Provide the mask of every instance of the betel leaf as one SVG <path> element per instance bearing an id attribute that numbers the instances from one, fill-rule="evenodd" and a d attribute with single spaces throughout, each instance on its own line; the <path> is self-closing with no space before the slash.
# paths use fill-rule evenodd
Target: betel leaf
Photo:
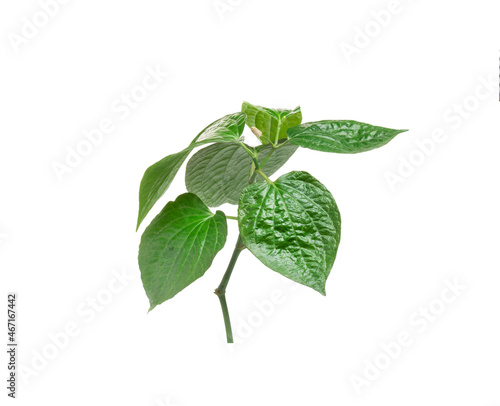
<path id="1" fill-rule="evenodd" d="M 247 116 L 247 124 L 250 128 L 255 127 L 259 129 L 262 133 L 263 137 L 276 144 L 279 139 L 287 138 L 287 129 L 300 124 L 302 120 L 302 114 L 299 106 L 293 110 L 281 109 L 272 109 L 250 104 L 249 102 L 244 102 L 242 106 L 242 110 Z M 261 137 L 261 141 L 266 145 L 267 141 Z"/>
<path id="2" fill-rule="evenodd" d="M 294 145 L 288 143 L 283 145 L 278 148 L 276 148 L 267 161 L 262 167 L 262 169 L 267 176 L 272 176 L 276 172 L 290 159 L 293 154 L 297 151 L 298 147 Z M 256 150 L 259 154 L 259 163 L 262 163 L 266 158 L 272 149 L 271 145 L 263 145 L 256 147 Z M 239 195 L 236 200 L 235 204 L 237 204 L 239 200 Z M 262 179 L 258 174 L 258 180 Z"/>
<path id="3" fill-rule="evenodd" d="M 225 203 L 238 204 L 240 192 L 248 185 L 252 167 L 252 159 L 248 154 L 239 144 L 229 143 L 213 144 L 198 151 L 188 162 L 186 170 L 186 187 L 188 191 L 197 195 L 210 207 L 217 207 Z M 276 149 L 261 169 L 269 176 L 273 174 L 283 166 L 299 147 L 289 144 Z M 265 145 L 255 148 L 259 155 L 259 162 L 263 162 L 271 150 L 271 145 Z M 256 178 L 258 182 L 265 181 L 259 174 Z"/>
<path id="4" fill-rule="evenodd" d="M 325 152 L 344 153 L 353 154 L 372 150 L 380 147 L 386 144 L 390 141 L 397 135 L 408 130 L 398 130 L 381 127 L 351 120 L 326 120 L 314 122 L 306 123 L 288 129 L 287 133 L 290 143 L 302 147 Z"/>
<path id="5" fill-rule="evenodd" d="M 245 124 L 245 114 L 241 112 L 228 115 L 214 122 L 201 131 L 186 149 L 176 154 L 170 155 L 155 163 L 146 170 L 141 181 L 139 195 L 139 212 L 137 224 L 137 230 L 140 224 L 157 201 L 165 192 L 172 182 L 180 168 L 191 151 L 198 146 L 210 143 L 229 142 L 234 142 L 240 140 Z"/>
<path id="6" fill-rule="evenodd" d="M 144 174 L 140 184 L 139 201 L 139 213 L 137 225 L 137 230 L 142 221 L 156 202 L 165 192 L 172 182 L 180 168 L 191 151 L 191 147 L 180 152 L 166 157 L 149 167 Z"/>
<path id="7" fill-rule="evenodd" d="M 253 184 L 245 188 L 241 194 L 238 211 L 240 232 L 246 247 L 263 263 L 270 268 L 294 281 L 309 287 L 325 295 L 325 284 L 334 262 L 340 240 L 341 222 L 339 211 L 333 197 L 323 184 L 306 172 L 291 172 L 280 177 L 277 181 Z"/>
<path id="8" fill-rule="evenodd" d="M 217 207 L 225 203 L 229 202 L 228 194 L 232 188 L 237 188 L 242 185 L 241 190 L 247 185 L 252 163 L 252 159 L 244 149 L 238 144 L 224 143 L 226 144 L 214 144 L 202 149 L 192 156 L 187 165 L 185 181 L 187 190 L 199 196 L 208 207 Z"/>
<path id="9" fill-rule="evenodd" d="M 227 222 L 224 213 L 219 211 L 214 215 L 196 195 L 188 193 L 179 196 L 175 201 L 169 202 L 146 229 L 142 236 L 139 251 L 139 264 L 143 284 L 150 302 L 150 310 L 174 296 L 203 275 L 210 267 L 215 256 L 225 245 L 227 234 Z"/>
<path id="10" fill-rule="evenodd" d="M 224 116 L 220 119 L 215 121 L 202 130 L 193 141 L 191 145 L 196 144 L 196 146 L 208 143 L 219 142 L 232 142 L 240 140 L 242 134 L 244 129 L 246 117 L 244 113 L 240 112 Z"/>

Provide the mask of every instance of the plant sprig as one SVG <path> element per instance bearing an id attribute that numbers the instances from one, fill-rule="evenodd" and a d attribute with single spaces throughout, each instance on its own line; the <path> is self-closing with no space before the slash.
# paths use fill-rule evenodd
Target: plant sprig
<path id="1" fill-rule="evenodd" d="M 182 165 L 195 148 L 203 146 L 188 162 L 186 170 L 186 187 L 188 192 L 169 202 L 144 231 L 139 248 L 139 266 L 144 287 L 150 302 L 150 310 L 174 296 L 202 276 L 210 267 L 217 253 L 224 247 L 227 237 L 227 219 L 237 220 L 240 232 L 230 262 L 219 286 L 215 291 L 220 300 L 228 344 L 234 341 L 225 293 L 227 286 L 241 252 L 247 249 L 267 267 L 294 281 L 326 295 L 326 282 L 334 263 L 340 241 L 341 227 L 340 213 L 332 195 L 322 183 L 306 172 L 292 171 L 273 181 L 270 177 L 286 163 L 299 147 L 326 152 L 354 154 L 380 148 L 405 130 L 395 130 L 350 120 L 326 120 L 302 124 L 302 115 L 300 107 L 291 110 L 266 108 L 244 102 L 241 112 L 228 115 L 207 126 L 185 150 L 164 158 L 147 169 L 140 184 L 138 228 L 150 210 L 166 191 Z M 242 135 L 246 123 L 263 144 L 255 148 L 245 144 Z M 229 216 L 220 211 L 213 213 L 209 207 L 217 207 L 225 203 L 238 204 L 238 216 Z"/>

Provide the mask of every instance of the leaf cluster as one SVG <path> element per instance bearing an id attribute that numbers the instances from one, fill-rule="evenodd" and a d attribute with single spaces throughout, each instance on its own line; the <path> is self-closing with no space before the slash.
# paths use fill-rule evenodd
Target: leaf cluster
<path id="1" fill-rule="evenodd" d="M 214 122 L 201 131 L 185 149 L 162 159 L 147 169 L 140 184 L 138 228 L 154 205 L 167 190 L 181 167 L 195 148 L 203 147 L 188 160 L 185 177 L 187 192 L 168 203 L 152 221 L 142 235 L 139 252 L 139 266 L 144 287 L 150 302 L 150 310 L 174 296 L 202 276 L 210 267 L 216 255 L 225 245 L 227 238 L 227 216 L 221 211 L 214 212 L 210 209 L 226 204 L 238 205 L 238 222 L 241 239 L 247 249 L 267 267 L 296 282 L 309 287 L 324 295 L 326 282 L 334 263 L 341 237 L 341 219 L 339 210 L 331 193 L 322 183 L 307 172 L 292 171 L 274 180 L 270 179 L 294 154 L 299 147 L 325 152 L 351 154 L 369 151 L 381 147 L 406 130 L 395 130 L 350 120 L 327 120 L 303 123 L 300 106 L 292 110 L 266 108 L 244 102 L 241 112 L 230 114 Z M 262 145 L 255 147 L 245 144 L 243 134 L 246 124 L 259 137 Z"/>

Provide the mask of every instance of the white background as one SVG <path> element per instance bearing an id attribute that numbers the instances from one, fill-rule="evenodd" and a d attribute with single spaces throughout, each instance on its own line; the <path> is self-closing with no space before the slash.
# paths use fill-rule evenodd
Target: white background
<path id="1" fill-rule="evenodd" d="M 307 1 L 223 0 L 228 9 L 217 11 L 211 0 L 68 1 L 44 20 L 38 1 L 18 0 L 0 4 L 0 26 L 4 35 L 0 47 L 0 189 L 0 285 L 4 309 L 8 290 L 18 292 L 18 338 L 23 377 L 19 376 L 18 404 L 85 405 L 344 405 L 500 405 L 499 247 L 499 132 L 497 85 L 499 23 L 498 1 L 401 0 L 395 11 L 388 1 Z M 229 348 L 225 341 L 221 311 L 213 290 L 220 281 L 236 238 L 236 225 L 231 221 L 228 243 L 204 277 L 149 314 L 136 260 L 140 233 L 135 234 L 139 183 L 145 168 L 167 155 L 182 150 L 209 122 L 239 110 L 243 100 L 269 107 L 302 107 L 304 120 L 351 119 L 409 131 L 379 150 L 357 155 L 338 155 L 302 150 L 277 174 L 306 169 L 332 190 L 343 217 L 342 243 L 324 297 L 305 287 L 297 288 L 244 252 L 228 287 L 228 302 L 239 343 Z M 65 164 L 68 147 L 75 149 L 84 138 L 83 131 L 96 128 L 102 119 L 111 120 L 116 127 L 73 169 L 58 180 L 53 165 Z M 125 118 L 112 109 L 156 67 L 170 74 Z M 387 361 L 381 346 L 395 340 L 404 331 L 412 342 L 357 389 L 352 379 L 367 379 L 366 363 Z M 182 172 L 145 221 L 149 222 L 164 204 L 185 191 Z M 443 129 L 445 139 L 423 155 L 415 142 L 429 142 L 436 129 Z M 447 283 L 460 283 L 459 295 L 444 305 L 440 298 Z M 418 312 L 431 305 L 439 314 L 427 323 Z M 19 43 L 34 17 L 42 27 Z M 7 361 L 2 347 L 0 374 L 6 388 Z M 387 179 L 388 173 L 405 176 L 392 189 Z M 93 298 L 107 303 L 94 310 L 89 306 Z M 279 294 L 284 302 L 270 307 L 268 301 Z M 67 325 L 76 329 L 72 338 L 65 339 Z M 118 271 L 128 275 L 124 282 L 115 279 Z M 226 213 L 233 216 L 237 208 L 228 205 Z M 59 337 L 59 349 L 53 345 L 50 337 Z M 2 320 L 2 341 L 6 341 L 6 327 Z M 264 316 L 257 304 L 268 304 Z M 350 56 L 342 49 L 357 46 Z M 110 282 L 116 293 L 107 291 Z"/>

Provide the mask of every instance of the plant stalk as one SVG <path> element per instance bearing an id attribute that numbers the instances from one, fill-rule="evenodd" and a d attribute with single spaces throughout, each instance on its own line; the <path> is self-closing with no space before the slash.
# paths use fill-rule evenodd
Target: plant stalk
<path id="1" fill-rule="evenodd" d="M 235 248 L 227 269 L 218 287 L 214 293 L 218 296 L 222 309 L 226 332 L 227 340 L 228 343 L 234 343 L 233 339 L 232 330 L 229 313 L 225 296 L 226 288 L 230 278 L 235 265 L 240 254 L 244 248 L 243 241 L 241 235 L 239 235 Z"/>
<path id="2" fill-rule="evenodd" d="M 227 339 L 227 343 L 234 343 L 233 338 L 232 330 L 228 308 L 226 299 L 225 295 L 227 286 L 232 273 L 238 258 L 241 253 L 245 248 L 241 234 L 239 234 L 237 242 L 230 261 L 226 271 L 218 287 L 216 288 L 214 293 L 218 296 L 221 305 L 224 321 L 226 332 Z M 249 184 L 254 183 L 258 172 L 254 172 L 249 180 Z M 257 159 L 253 159 L 257 166 L 258 164 Z"/>

